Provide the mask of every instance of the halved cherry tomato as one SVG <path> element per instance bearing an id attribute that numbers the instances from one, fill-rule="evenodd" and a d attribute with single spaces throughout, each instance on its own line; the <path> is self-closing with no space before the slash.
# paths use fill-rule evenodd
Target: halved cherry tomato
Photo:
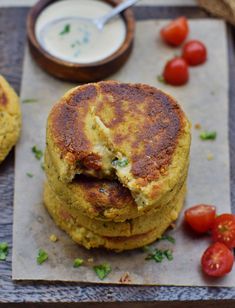
<path id="1" fill-rule="evenodd" d="M 217 242 L 208 247 L 202 256 L 201 261 L 202 268 L 205 273 L 210 276 L 219 277 L 223 276 L 230 272 L 232 269 L 234 261 L 234 257 L 232 253 L 224 244 Z"/>
<path id="2" fill-rule="evenodd" d="M 181 85 L 186 84 L 189 78 L 189 75 L 188 66 L 186 62 L 183 58 L 177 57 L 167 62 L 166 65 L 164 69 L 163 75 L 165 82 L 169 84 L 178 86 Z"/>
<path id="3" fill-rule="evenodd" d="M 173 46 L 177 46 L 181 45 L 186 38 L 188 34 L 189 30 L 187 19 L 184 17 L 180 17 L 170 22 L 168 25 L 161 29 L 161 36 L 164 41 L 169 44 Z"/>
<path id="4" fill-rule="evenodd" d="M 199 204 L 190 208 L 185 211 L 185 219 L 188 224 L 192 227 L 192 229 L 199 233 L 203 233 L 208 231 L 212 226 L 213 225 L 216 213 L 216 209 L 215 206 L 207 205 L 203 204 Z"/>
<path id="5" fill-rule="evenodd" d="M 205 62 L 207 58 L 207 50 L 205 46 L 202 42 L 195 40 L 193 40 L 186 43 L 183 48 L 183 52 L 182 57 L 186 60 L 189 65 L 194 66 L 201 64 Z"/>
<path id="6" fill-rule="evenodd" d="M 235 215 L 231 214 L 223 214 L 215 218 L 212 229 L 212 237 L 213 241 L 217 241 L 223 243 L 228 247 L 231 248 L 235 248 Z"/>

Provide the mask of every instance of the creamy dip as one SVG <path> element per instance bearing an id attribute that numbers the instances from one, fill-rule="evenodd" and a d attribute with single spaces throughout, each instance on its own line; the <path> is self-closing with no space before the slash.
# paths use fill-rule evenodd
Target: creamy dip
<path id="1" fill-rule="evenodd" d="M 56 57 L 70 62 L 77 63 L 86 64 L 102 60 L 112 54 L 119 49 L 125 39 L 126 31 L 125 22 L 120 16 L 116 17 L 105 24 L 104 28 L 100 31 L 91 23 L 81 19 L 77 19 L 73 17 L 90 18 L 98 18 L 108 13 L 113 8 L 109 4 L 96 0 L 63 0 L 54 3 L 45 8 L 39 16 L 36 22 L 36 36 L 42 46 L 47 52 Z M 49 26 L 45 26 L 49 23 L 54 21 L 56 21 Z M 57 20 L 62 18 L 66 18 L 65 20 Z M 72 17 L 68 19 L 65 17 Z"/>

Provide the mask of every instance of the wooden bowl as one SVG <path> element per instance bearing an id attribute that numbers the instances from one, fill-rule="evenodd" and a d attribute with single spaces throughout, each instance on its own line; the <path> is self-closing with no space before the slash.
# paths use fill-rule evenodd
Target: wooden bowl
<path id="1" fill-rule="evenodd" d="M 98 81 L 103 79 L 116 72 L 127 60 L 132 50 L 134 38 L 135 26 L 135 21 L 133 13 L 131 9 L 125 10 L 121 15 L 125 22 L 127 31 L 126 32 L 126 37 L 122 45 L 118 50 L 108 57 L 100 61 L 84 64 L 73 63 L 62 60 L 53 56 L 43 49 L 43 48 L 39 43 L 36 37 L 35 28 L 36 21 L 40 13 L 49 5 L 57 0 L 39 0 L 36 5 L 31 8 L 27 18 L 27 36 L 31 53 L 38 65 L 42 67 L 48 73 L 58 78 L 69 81 L 78 82 L 85 82 Z M 102 0 L 114 6 L 121 2 L 120 0 Z"/>

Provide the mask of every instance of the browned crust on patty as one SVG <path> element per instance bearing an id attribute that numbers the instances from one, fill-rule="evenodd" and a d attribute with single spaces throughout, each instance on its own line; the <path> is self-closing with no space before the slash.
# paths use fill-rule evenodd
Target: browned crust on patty
<path id="1" fill-rule="evenodd" d="M 130 192 L 127 188 L 124 187 L 118 182 L 106 180 L 96 180 L 85 176 L 79 175 L 74 180 L 81 188 L 84 193 L 84 198 L 93 205 L 94 210 L 98 212 L 102 212 L 106 209 L 111 208 L 115 205 L 115 207 L 120 209 L 124 207 L 128 204 L 133 205 L 133 207 L 137 207 Z"/>
<path id="2" fill-rule="evenodd" d="M 53 109 L 50 115 L 50 120 L 53 138 L 55 143 L 60 149 L 63 157 L 66 156 L 67 160 L 72 163 L 79 161 L 87 168 L 97 170 L 102 169 L 101 158 L 97 154 L 92 152 L 93 148 L 88 136 L 85 131 L 86 117 L 92 107 L 95 113 L 112 133 L 112 141 L 115 147 L 121 149 L 125 144 L 129 144 L 129 156 L 131 163 L 131 171 L 133 175 L 139 182 L 141 186 L 147 185 L 147 183 L 157 179 L 162 175 L 166 175 L 168 166 L 170 165 L 179 137 L 184 130 L 185 122 L 184 114 L 178 104 L 173 98 L 156 88 L 142 84 L 134 84 L 120 83 L 113 81 L 95 83 L 75 88 L 69 95 L 64 97 Z M 97 155 L 94 159 L 94 154 Z"/>
<path id="3" fill-rule="evenodd" d="M 97 91 L 95 85 L 91 84 L 87 84 L 76 89 L 79 91 L 76 91 L 69 95 L 70 96 L 66 99 L 66 103 L 70 105 L 71 106 L 77 107 L 82 106 L 86 106 L 86 102 L 89 101 L 93 100 L 95 99 L 97 95 Z"/>
<path id="4" fill-rule="evenodd" d="M 90 141 L 87 137 L 84 131 L 85 121 L 86 114 L 89 112 L 89 105 L 91 104 L 95 105 L 95 99 L 97 94 L 96 89 L 93 85 L 85 85 L 87 86 L 80 87 L 66 98 L 62 98 L 59 104 L 55 105 L 50 114 L 51 129 L 54 141 L 61 150 L 62 157 L 66 155 L 67 159 L 70 163 L 74 163 L 77 161 L 84 162 L 85 167 L 91 168 L 91 165 L 95 166 L 95 170 L 100 169 L 100 158 L 97 154 L 95 157 L 92 153 L 92 145 Z"/>
<path id="5" fill-rule="evenodd" d="M 133 116 L 137 113 L 142 115 L 145 121 L 138 131 L 135 132 L 135 139 L 132 143 L 131 162 L 132 160 L 132 174 L 137 178 L 141 178 L 150 181 L 157 179 L 161 173 L 161 175 L 165 174 L 167 168 L 171 161 L 182 128 L 183 114 L 181 109 L 174 99 L 156 88 L 141 84 L 135 84 L 130 86 L 129 84 L 121 84 L 114 82 L 107 83 L 102 81 L 99 85 L 106 96 L 112 95 L 114 99 L 115 109 L 115 119 L 108 123 L 104 123 L 108 127 L 119 132 L 119 125 L 123 119 L 123 115 L 127 113 Z M 115 137 L 115 141 L 117 146 L 128 140 L 130 132 L 118 133 Z M 127 100 L 128 106 L 122 111 L 122 102 Z M 139 146 L 140 142 L 143 145 L 140 150 Z M 144 185 L 143 181 L 141 184 Z"/>

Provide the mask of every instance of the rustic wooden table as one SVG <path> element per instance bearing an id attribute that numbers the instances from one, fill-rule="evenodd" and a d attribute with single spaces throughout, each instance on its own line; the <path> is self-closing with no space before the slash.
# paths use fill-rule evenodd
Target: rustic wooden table
<path id="1" fill-rule="evenodd" d="M 192 307 L 216 307 L 220 305 L 224 307 L 235 307 L 235 288 L 187 287 L 157 287 L 123 286 L 83 285 L 75 283 L 14 282 L 11 278 L 11 255 L 14 178 L 14 155 L 13 150 L 6 160 L 0 167 L 0 241 L 7 241 L 10 246 L 10 254 L 6 262 L 0 262 L 0 307 L 35 307 L 39 306 L 48 307 L 118 307 Z M 19 94 L 22 72 L 22 64 L 26 39 L 25 34 L 25 24 L 28 8 L 22 7 L 20 8 L 0 8 L 0 73 L 4 74 Z M 228 25 L 229 66 L 230 70 L 230 106 L 229 119 L 231 171 L 231 180 L 232 208 L 235 213 L 235 97 L 235 29 Z M 205 12 L 195 7 L 146 7 L 142 6 L 134 8 L 136 19 L 167 18 L 172 18 L 180 15 L 184 15 L 190 18 L 204 18 L 208 16 Z"/>

